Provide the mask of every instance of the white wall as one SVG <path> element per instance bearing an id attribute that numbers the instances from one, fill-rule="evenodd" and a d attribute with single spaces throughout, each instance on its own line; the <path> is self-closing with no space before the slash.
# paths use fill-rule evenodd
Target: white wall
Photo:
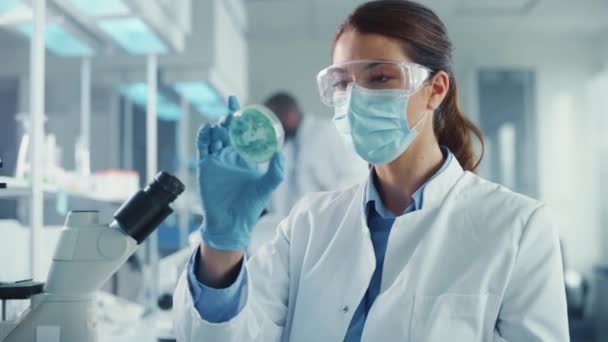
<path id="1" fill-rule="evenodd" d="M 604 32 L 598 33 L 594 39 L 594 44 L 600 52 L 597 55 L 597 60 L 596 62 L 599 68 L 604 69 L 608 69 L 608 30 Z"/>
<path id="2" fill-rule="evenodd" d="M 250 102 L 260 103 L 268 96 L 278 90 L 287 90 L 297 97 L 304 111 L 329 117 L 331 110 L 320 102 L 316 85 L 316 75 L 323 68 L 331 64 L 330 54 L 331 42 L 322 41 L 284 40 L 279 41 L 273 40 L 249 40 L 250 63 L 249 67 L 250 73 Z"/>
<path id="3" fill-rule="evenodd" d="M 605 196 L 608 191 L 608 137 L 606 133 L 608 130 L 608 98 L 606 95 L 608 92 L 608 67 L 598 74 L 587 84 L 588 95 L 588 105 L 587 110 L 594 116 L 589 125 L 593 127 L 588 131 L 595 135 L 599 152 L 595 161 L 599 167 L 600 173 L 596 175 L 599 184 L 596 187 L 600 197 L 598 203 L 589 203 L 595 207 L 598 206 L 601 212 L 600 223 L 601 231 L 602 235 L 601 239 L 603 248 L 602 259 L 605 265 L 608 261 L 608 232 L 608 201 Z"/>
<path id="4" fill-rule="evenodd" d="M 567 250 L 569 265 L 588 273 L 594 265 L 601 261 L 600 224 L 600 212 L 597 204 L 601 200 L 596 181 L 599 169 L 593 144 L 586 143 L 592 138 L 588 131 L 593 125 L 592 114 L 585 111 L 585 84 L 597 71 L 596 56 L 598 52 L 590 37 L 541 34 L 524 36 L 518 35 L 489 35 L 486 31 L 453 31 L 452 36 L 455 46 L 455 69 L 464 108 L 474 120 L 478 117 L 476 71 L 478 67 L 528 68 L 536 71 L 539 144 L 538 148 L 540 175 L 539 184 L 541 200 L 549 204 L 554 213 L 554 220 L 559 228 Z M 285 89 L 294 93 L 300 100 L 305 110 L 329 115 L 330 111 L 321 104 L 318 98 L 314 77 L 319 70 L 330 63 L 330 41 L 282 41 L 251 40 L 250 45 L 250 88 L 252 101 L 260 101 L 271 92 L 278 89 Z"/>
<path id="5" fill-rule="evenodd" d="M 587 83 L 598 73 L 594 63 L 597 51 L 591 38 L 574 35 L 570 37 L 548 35 L 512 36 L 484 36 L 475 32 L 463 32 L 456 35 L 456 58 L 459 70 L 474 70 L 478 66 L 497 66 L 529 68 L 536 71 L 537 83 L 536 99 L 537 103 L 539 145 L 538 150 L 540 199 L 548 204 L 553 210 L 554 218 L 564 241 L 569 265 L 589 273 L 594 264 L 602 261 L 602 251 L 600 218 L 601 214 L 599 204 L 601 200 L 598 184 L 600 167 L 597 161 L 599 152 L 594 123 L 597 113 L 587 110 Z M 474 88 L 471 94 L 463 94 L 474 97 Z M 472 106 L 471 111 L 478 110 Z"/>
<path id="6" fill-rule="evenodd" d="M 597 33 L 593 41 L 593 45 L 596 53 L 594 53 L 596 70 L 598 70 L 587 85 L 588 95 L 588 110 L 595 116 L 589 124 L 596 128 L 592 132 L 596 135 L 600 151 L 596 162 L 599 166 L 599 185 L 596 190 L 601 194 L 598 202 L 593 205 L 599 205 L 601 211 L 600 224 L 602 235 L 602 260 L 603 264 L 608 264 L 608 201 L 605 194 L 608 193 L 608 134 L 608 98 L 608 70 L 608 31 Z"/>

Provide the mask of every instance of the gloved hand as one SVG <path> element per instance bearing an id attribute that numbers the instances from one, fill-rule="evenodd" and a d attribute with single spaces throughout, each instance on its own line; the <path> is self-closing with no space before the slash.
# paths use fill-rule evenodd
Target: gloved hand
<path id="1" fill-rule="evenodd" d="M 273 157 L 265 174 L 260 171 L 257 164 L 252 164 L 243 159 L 230 144 L 228 129 L 233 113 L 240 108 L 236 97 L 232 96 L 228 100 L 229 114 L 222 124 L 216 125 L 205 124 L 198 132 L 197 143 L 199 157 L 198 180 L 204 218 L 201 228 L 202 237 L 207 244 L 214 249 L 231 251 L 244 249 L 248 246 L 252 230 L 262 212 L 267 205 L 271 195 L 284 178 L 284 156 L 279 152 Z"/>

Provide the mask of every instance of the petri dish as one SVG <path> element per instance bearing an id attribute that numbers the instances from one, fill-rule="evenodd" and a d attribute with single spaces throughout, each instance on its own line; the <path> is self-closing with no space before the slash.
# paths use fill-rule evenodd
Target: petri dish
<path id="1" fill-rule="evenodd" d="M 284 131 L 279 120 L 270 109 L 260 105 L 249 105 L 234 113 L 229 129 L 229 136 L 231 144 L 236 151 L 245 159 L 250 162 L 259 163 L 268 162 L 273 156 L 278 151 L 282 148 L 284 140 Z"/>

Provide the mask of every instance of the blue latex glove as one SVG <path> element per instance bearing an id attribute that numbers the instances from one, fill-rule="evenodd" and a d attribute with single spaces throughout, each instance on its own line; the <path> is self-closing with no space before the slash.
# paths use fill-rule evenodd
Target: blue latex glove
<path id="1" fill-rule="evenodd" d="M 267 205 L 271 195 L 284 178 L 284 156 L 279 152 L 273 157 L 265 174 L 260 171 L 257 164 L 252 164 L 243 159 L 230 144 L 228 129 L 233 113 L 240 108 L 236 97 L 232 96 L 228 100 L 229 114 L 222 124 L 216 125 L 205 124 L 198 132 L 197 143 L 199 155 L 199 163 L 198 180 L 204 218 L 201 228 L 202 238 L 210 247 L 220 250 L 243 250 L 248 246 L 252 230 L 262 212 Z"/>

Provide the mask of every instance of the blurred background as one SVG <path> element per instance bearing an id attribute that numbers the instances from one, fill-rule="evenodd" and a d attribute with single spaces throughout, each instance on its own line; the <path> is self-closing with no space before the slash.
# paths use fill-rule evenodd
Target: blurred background
<path id="1" fill-rule="evenodd" d="M 259 103 L 275 91 L 286 90 L 297 98 L 304 113 L 329 122 L 332 110 L 320 102 L 315 82 L 316 73 L 331 63 L 330 53 L 333 36 L 338 26 L 362 0 L 45 0 L 0 0 L 0 158 L 0 182 L 8 185 L 0 193 L 0 282 L 30 277 L 45 279 L 54 246 L 53 238 L 69 209 L 96 209 L 107 222 L 120 204 L 161 169 L 179 175 L 189 190 L 144 250 L 118 273 L 104 289 L 115 297 L 151 307 L 156 297 L 172 290 L 180 262 L 188 252 L 188 236 L 202 220 L 195 179 L 196 154 L 194 142 L 199 125 L 226 115 L 225 98 L 237 94 L 242 104 Z M 608 76 L 608 0 L 422 0 L 443 18 L 454 44 L 454 65 L 463 109 L 481 127 L 486 139 L 486 153 L 480 175 L 549 204 L 562 239 L 573 341 L 608 341 L 608 298 Z M 36 30 L 32 8 L 40 4 L 47 10 L 44 29 Z M 32 174 L 41 175 L 39 206 L 32 194 Z M 39 160 L 40 169 L 33 171 L 32 158 Z M 37 238 L 30 238 L 33 226 Z"/>

